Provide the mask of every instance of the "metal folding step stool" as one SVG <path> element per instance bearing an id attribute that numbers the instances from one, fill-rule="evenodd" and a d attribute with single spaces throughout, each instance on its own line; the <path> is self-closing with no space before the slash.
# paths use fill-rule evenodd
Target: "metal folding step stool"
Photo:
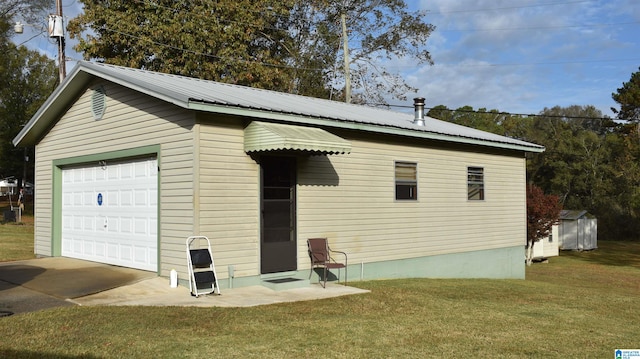
<path id="1" fill-rule="evenodd" d="M 210 240 L 205 236 L 189 236 L 186 241 L 188 265 L 189 277 L 189 287 L 192 295 L 197 297 L 202 294 L 210 294 L 216 291 L 219 296 L 220 291 L 215 270 L 215 266 L 211 252 L 211 247 Z M 206 247 L 203 245 L 206 241 Z"/>

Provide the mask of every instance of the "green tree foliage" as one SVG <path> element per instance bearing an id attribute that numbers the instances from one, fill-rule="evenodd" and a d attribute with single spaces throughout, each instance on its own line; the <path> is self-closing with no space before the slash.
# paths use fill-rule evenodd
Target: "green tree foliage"
<path id="1" fill-rule="evenodd" d="M 529 156 L 527 165 L 529 182 L 540 186 L 545 192 L 557 194 L 566 209 L 585 209 L 597 216 L 599 220 L 599 238 L 604 239 L 626 239 L 639 238 L 636 229 L 638 221 L 634 219 L 630 193 L 634 193 L 637 187 L 630 176 L 637 166 L 632 163 L 632 157 L 627 142 L 621 132 L 622 126 L 603 116 L 601 112 L 592 106 L 571 106 L 545 109 L 536 117 L 530 120 L 526 140 L 544 145 L 546 150 L 542 153 Z"/>
<path id="2" fill-rule="evenodd" d="M 451 111 L 447 114 L 443 108 L 435 108 L 429 111 L 428 115 L 433 114 L 435 118 L 439 118 L 435 116 L 444 116 L 449 121 L 461 125 L 478 129 L 489 132 L 501 134 L 503 131 L 501 125 L 505 117 L 506 116 L 495 110 L 487 111 L 486 107 L 475 110 L 470 106 L 464 106 Z M 436 111 L 440 112 L 442 113 L 436 113 Z"/>
<path id="3" fill-rule="evenodd" d="M 0 81 L 3 85 L 0 89 L 0 177 L 13 176 L 17 178 L 23 177 L 25 163 L 24 156 L 28 155 L 31 159 L 27 166 L 33 167 L 33 149 L 14 148 L 11 141 L 19 132 L 46 99 L 53 90 L 58 80 L 58 71 L 54 61 L 35 51 L 31 51 L 23 46 L 17 47 L 11 43 L 5 43 L 0 48 Z M 32 173 L 32 169 L 27 169 L 27 176 Z"/>
<path id="4" fill-rule="evenodd" d="M 593 207 L 599 193 L 604 192 L 610 177 L 612 169 L 609 165 L 610 148 L 606 146 L 606 138 L 611 132 L 612 123 L 608 120 L 593 120 L 603 117 L 602 113 L 592 106 L 571 106 L 566 108 L 558 107 L 544 110 L 532 120 L 531 129 L 528 135 L 528 140 L 544 145 L 546 149 L 543 153 L 533 157 L 529 163 L 529 178 L 533 183 L 537 183 L 546 191 L 559 194 L 565 206 L 577 209 Z"/>
<path id="5" fill-rule="evenodd" d="M 632 73 L 629 81 L 623 83 L 622 87 L 612 94 L 612 98 L 620 105 L 620 109 L 611 108 L 619 119 L 627 121 L 626 123 L 620 124 L 616 132 L 617 136 L 616 140 L 612 141 L 611 145 L 616 156 L 613 164 L 616 170 L 615 177 L 613 178 L 614 184 L 619 190 L 613 200 L 616 206 L 612 206 L 615 210 L 607 213 L 620 219 L 618 226 L 613 226 L 609 230 L 621 236 L 633 236 L 640 239 L 640 102 L 640 68 L 638 72 Z"/>
<path id="6" fill-rule="evenodd" d="M 33 160 L 32 149 L 16 149 L 12 144 L 12 140 L 36 111 L 53 89 L 58 78 L 55 63 L 37 52 L 29 50 L 22 46 L 18 47 L 10 42 L 15 21 L 42 23 L 45 15 L 43 11 L 51 7 L 52 1 L 32 0 L 25 1 L 9 0 L 1 0 L 0 5 L 0 84 L 0 150 L 0 178 L 12 176 L 22 179 L 25 168 L 24 154 L 30 155 L 31 161 L 28 165 L 32 166 Z M 29 169 L 26 174 L 32 173 Z"/>
<path id="7" fill-rule="evenodd" d="M 639 70 L 631 75 L 631 79 L 627 82 L 624 82 L 622 87 L 617 89 L 617 92 L 612 93 L 613 100 L 620 105 L 620 110 L 612 108 L 612 111 L 617 114 L 619 119 L 636 123 L 640 122 L 640 67 Z"/>
<path id="8" fill-rule="evenodd" d="M 290 74 L 285 70 L 287 54 L 286 47 L 288 39 L 285 31 L 292 2 L 287 0 L 267 3 L 244 0 L 224 1 L 203 0 L 197 1 L 176 1 L 82 0 L 85 12 L 70 21 L 68 27 L 70 37 L 80 40 L 75 50 L 83 53 L 84 59 L 96 59 L 107 63 L 124 66 L 276 90 L 286 90 L 290 82 Z"/>
<path id="9" fill-rule="evenodd" d="M 384 59 L 411 57 L 418 63 L 432 62 L 424 42 L 434 27 L 423 22 L 424 12 L 408 12 L 405 1 L 391 0 L 346 0 L 339 2 L 324 0 L 303 1 L 289 0 L 274 2 L 240 0 L 234 1 L 225 0 L 169 1 L 81 0 L 84 5 L 84 13 L 71 20 L 68 27 L 70 36 L 78 39 L 77 51 L 82 52 L 85 59 L 132 67 L 326 98 L 340 98 L 344 82 L 343 62 L 341 14 L 346 14 L 347 20 L 352 79 L 355 97 L 358 102 L 384 102 L 384 97 L 389 93 L 401 98 L 412 89 L 397 75 L 386 71 L 382 65 Z"/>
<path id="10" fill-rule="evenodd" d="M 452 111 L 444 106 L 436 106 L 429 111 L 428 116 L 539 144 L 545 146 L 545 152 L 527 155 L 527 181 L 539 187 L 546 193 L 557 195 L 565 209 L 585 209 L 598 216 L 599 239 L 640 239 L 640 135 L 635 124 L 618 123 L 605 116 L 593 106 L 575 106 L 546 108 L 535 116 L 521 116 L 504 114 L 496 110 L 487 111 L 483 109 L 477 111 L 467 105 Z"/>
<path id="11" fill-rule="evenodd" d="M 527 195 L 527 239 L 526 250 L 527 256 L 527 264 L 530 264 L 533 256 L 533 248 L 536 242 L 550 235 L 553 225 L 557 224 L 559 219 L 562 208 L 557 196 L 553 195 L 545 195 L 542 189 L 532 184 L 529 184 L 526 191 Z"/>

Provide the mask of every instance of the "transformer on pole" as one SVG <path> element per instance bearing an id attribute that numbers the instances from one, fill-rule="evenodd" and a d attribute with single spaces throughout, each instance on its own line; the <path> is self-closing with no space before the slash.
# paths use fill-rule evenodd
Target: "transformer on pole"
<path id="1" fill-rule="evenodd" d="M 62 82 L 66 76 L 66 64 L 65 45 L 64 28 L 62 12 L 62 0 L 56 0 L 56 14 L 49 15 L 48 24 L 48 32 L 50 38 L 56 38 L 58 43 L 58 54 L 59 70 L 60 82 Z"/>

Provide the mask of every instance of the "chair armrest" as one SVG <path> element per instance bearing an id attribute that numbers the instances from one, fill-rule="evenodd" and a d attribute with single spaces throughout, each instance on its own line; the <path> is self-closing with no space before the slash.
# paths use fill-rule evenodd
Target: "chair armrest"
<path id="1" fill-rule="evenodd" d="M 346 253 L 342 251 L 339 251 L 333 250 L 329 248 L 329 253 L 338 253 L 343 255 L 345 259 L 345 267 L 347 264 L 348 258 Z M 332 260 L 334 259 L 332 258 L 331 258 Z M 334 261 L 335 263 L 335 260 Z"/>

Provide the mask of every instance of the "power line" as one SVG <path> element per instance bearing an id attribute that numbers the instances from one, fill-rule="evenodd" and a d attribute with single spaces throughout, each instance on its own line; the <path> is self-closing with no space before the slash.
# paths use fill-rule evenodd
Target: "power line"
<path id="1" fill-rule="evenodd" d="M 148 5 L 156 8 L 163 9 L 168 11 L 180 13 L 202 18 L 209 21 L 211 20 L 210 14 L 206 14 L 200 13 L 195 12 L 184 9 L 179 9 L 171 7 L 160 5 L 149 1 L 143 0 L 134 0 L 132 1 L 144 5 Z M 271 30 L 282 31 L 288 31 L 288 29 L 274 27 L 262 25 L 258 25 L 253 23 L 224 19 L 216 18 L 216 22 L 223 23 L 241 25 L 245 25 L 248 27 Z M 243 9 L 244 12 L 250 11 L 264 15 L 265 12 L 261 10 Z M 271 16 L 287 19 L 285 16 L 272 13 Z"/>
<path id="2" fill-rule="evenodd" d="M 632 62 L 639 61 L 640 58 L 627 58 L 623 59 L 613 59 L 591 60 L 583 60 L 561 61 L 552 61 L 513 63 L 496 63 L 474 64 L 446 64 L 438 63 L 434 64 L 434 66 L 453 65 L 463 67 L 487 67 L 510 66 L 525 66 L 554 65 L 576 64 L 593 63 L 600 63 L 623 62 Z"/>
<path id="3" fill-rule="evenodd" d="M 575 29 L 601 27 L 619 26 L 630 25 L 635 25 L 640 24 L 640 21 L 631 21 L 633 22 L 610 23 L 577 25 L 555 26 L 524 27 L 502 28 L 495 28 L 473 29 L 439 29 L 436 31 L 443 32 L 474 32 L 497 31 L 518 31 L 541 30 L 568 29 Z"/>
<path id="4" fill-rule="evenodd" d="M 324 69 L 318 68 L 305 68 L 297 67 L 286 65 L 272 64 L 263 62 L 258 60 L 250 60 L 235 58 L 224 57 L 208 54 L 171 45 L 163 43 L 148 39 L 143 39 L 155 45 L 163 47 L 196 55 L 201 56 L 207 57 L 228 62 L 234 62 L 256 64 L 276 68 L 280 68 L 297 70 L 320 71 L 324 71 Z M 106 31 L 137 39 L 138 40 L 143 40 L 141 37 L 127 33 L 116 30 L 113 30 L 106 27 L 101 28 Z"/>
<path id="5" fill-rule="evenodd" d="M 486 31 L 536 30 L 553 29 L 571 28 L 602 27 L 624 25 L 639 24 L 640 22 L 634 21 L 635 22 L 595 24 L 578 25 L 560 26 L 553 26 L 502 28 L 490 29 L 452 29 L 436 30 L 442 32 L 463 32 Z M 132 1 L 144 5 L 148 5 L 157 8 L 203 18 L 208 20 L 212 19 L 208 15 L 191 11 L 186 9 L 179 9 L 154 3 L 147 0 L 134 0 Z M 249 27 L 266 29 L 280 31 L 289 31 L 289 28 L 282 28 L 260 25 L 244 21 L 238 21 L 218 18 L 217 21 L 223 23 L 242 25 Z M 287 16 L 274 13 L 269 15 L 288 20 Z M 464 10 L 464 12 L 483 11 L 494 10 L 492 9 L 481 9 L 477 10 Z M 263 10 L 246 9 L 244 10 L 263 14 Z M 523 6 L 522 7 L 536 7 L 546 5 L 544 4 L 537 5 Z M 576 2 L 569 2 L 567 3 L 554 3 L 550 5 L 569 4 Z M 521 8 L 521 7 L 508 7 L 506 8 L 495 8 L 498 9 Z M 590 2 L 588 1 L 576 1 L 579 2 Z M 311 20 L 309 23 L 313 23 Z"/>
<path id="6" fill-rule="evenodd" d="M 530 118 L 540 117 L 549 118 L 567 119 L 588 120 L 599 120 L 603 121 L 614 120 L 619 120 L 626 121 L 623 119 L 611 118 L 607 116 L 603 117 L 574 116 L 557 115 L 537 114 L 530 114 L 506 112 L 502 111 L 498 112 L 488 111 L 469 110 L 455 109 L 443 108 L 425 107 L 426 110 L 446 111 L 451 112 L 469 113 L 487 115 L 495 115 L 516 116 Z M 377 107 L 381 106 L 401 108 L 414 109 L 414 106 L 408 105 L 401 105 L 379 104 L 368 104 L 368 105 Z"/>
<path id="7" fill-rule="evenodd" d="M 553 6 L 574 4 L 592 2 L 595 0 L 583 0 L 581 1 L 558 2 L 550 3 L 545 3 L 530 5 L 513 6 L 492 8 L 478 9 L 454 10 L 449 11 L 427 12 L 431 15 L 450 14 L 463 13 L 492 11 L 501 10 L 508 10 L 529 8 L 540 7 Z"/>

